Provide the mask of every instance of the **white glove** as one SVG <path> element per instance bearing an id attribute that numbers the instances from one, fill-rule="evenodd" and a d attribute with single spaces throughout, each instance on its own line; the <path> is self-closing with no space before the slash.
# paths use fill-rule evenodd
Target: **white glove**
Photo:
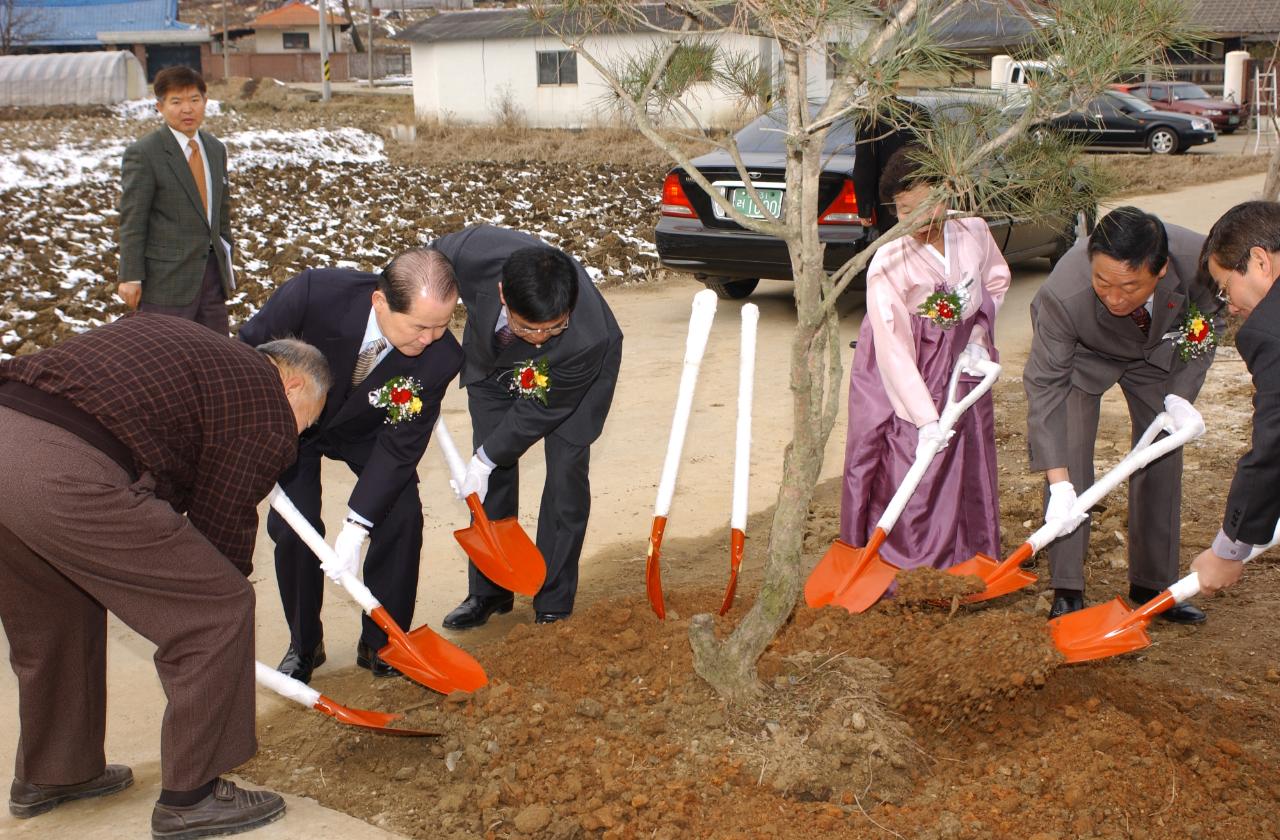
<path id="1" fill-rule="evenodd" d="M 1045 523 L 1057 522 L 1061 523 L 1060 536 L 1070 533 L 1088 518 L 1087 514 L 1072 517 L 1071 512 L 1077 502 L 1077 494 L 1071 481 L 1061 481 L 1049 485 L 1049 498 L 1045 514 Z"/>
<path id="2" fill-rule="evenodd" d="M 1173 421 L 1177 429 L 1182 430 L 1190 427 L 1204 430 L 1204 422 L 1200 413 L 1186 399 L 1174 394 L 1168 394 L 1164 399 L 1165 409 Z"/>
<path id="3" fill-rule="evenodd" d="M 482 461 L 479 457 L 473 455 L 468 464 L 460 486 L 456 481 L 450 479 L 450 485 L 459 499 L 464 501 L 471 493 L 476 493 L 482 504 L 487 494 L 489 476 L 493 469 Z"/>
<path id="4" fill-rule="evenodd" d="M 990 355 L 987 349 L 983 345 L 975 343 L 969 343 L 961 355 L 960 360 L 963 372 L 976 376 L 984 375 L 975 367 L 977 362 L 985 362 L 990 361 Z"/>
<path id="5" fill-rule="evenodd" d="M 356 576 L 360 567 L 362 547 L 369 536 L 368 530 L 358 524 L 347 521 L 334 544 L 334 557 L 321 561 L 321 568 L 328 577 L 335 582 L 340 583 L 343 574 L 348 573 Z"/>
<path id="6" fill-rule="evenodd" d="M 954 434 L 953 430 L 944 435 L 937 421 L 932 421 L 918 428 L 918 442 L 915 456 L 917 461 L 923 457 L 925 448 L 931 444 L 937 443 L 939 451 L 946 446 L 950 439 Z"/>

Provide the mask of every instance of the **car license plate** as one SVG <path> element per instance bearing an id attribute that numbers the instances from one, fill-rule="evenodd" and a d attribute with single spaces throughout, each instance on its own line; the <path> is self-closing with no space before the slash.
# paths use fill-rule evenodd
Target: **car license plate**
<path id="1" fill-rule="evenodd" d="M 754 218 L 764 218 L 764 214 L 751 197 L 747 189 L 743 188 L 737 188 L 732 191 L 731 201 L 734 207 L 745 215 Z M 782 211 L 782 201 L 784 190 L 778 189 L 758 189 L 756 191 L 764 205 L 774 217 L 781 217 Z"/>
<path id="2" fill-rule="evenodd" d="M 1235 124 L 1239 123 L 1239 115 L 1233 115 L 1228 117 L 1228 124 Z"/>

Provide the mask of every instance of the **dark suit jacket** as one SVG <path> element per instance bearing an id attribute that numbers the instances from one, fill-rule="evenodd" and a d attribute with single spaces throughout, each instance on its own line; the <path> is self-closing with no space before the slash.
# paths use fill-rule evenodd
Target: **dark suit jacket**
<path id="1" fill-rule="evenodd" d="M 15 380 L 64 398 L 95 418 L 131 451 L 135 465 L 154 482 L 156 496 L 168 502 L 246 575 L 250 572 L 258 521 L 256 507 L 297 456 L 297 426 L 275 366 L 263 355 L 195 323 L 163 315 L 133 314 L 34 354 L 0 362 L 0 380 Z"/>
<path id="2" fill-rule="evenodd" d="M 1162 393 L 1155 395 L 1157 402 L 1170 392 L 1193 402 L 1214 357 L 1211 352 L 1184 363 L 1166 334 L 1177 329 L 1192 302 L 1211 319 L 1220 333 L 1223 325 L 1215 284 L 1200 271 L 1199 255 L 1204 235 L 1166 223 L 1170 251 L 1168 269 L 1154 291 L 1152 320 L 1147 337 L 1130 317 L 1112 315 L 1093 292 L 1086 238 L 1078 241 L 1058 263 L 1031 303 L 1033 340 L 1023 379 L 1028 401 L 1028 439 L 1032 471 L 1067 465 L 1067 396 L 1072 386 L 1094 396 L 1105 392 L 1129 371 L 1144 367 L 1159 380 Z"/>
<path id="3" fill-rule="evenodd" d="M 1255 545 L 1269 543 L 1280 518 L 1280 478 L 1280 283 L 1276 283 L 1250 315 L 1236 336 L 1236 345 L 1251 372 L 1255 389 L 1252 446 L 1238 463 L 1227 502 L 1223 531 L 1232 539 Z"/>
<path id="4" fill-rule="evenodd" d="M 206 263 L 211 247 L 217 258 L 225 294 L 231 296 L 229 265 L 220 237 L 231 243 L 229 190 L 225 148 L 210 132 L 199 130 L 210 178 L 212 218 L 207 218 L 185 154 L 167 125 L 129 145 L 124 154 L 119 229 L 120 281 L 141 281 L 143 302 L 161 306 L 185 306 L 193 301 L 201 288 Z"/>
<path id="5" fill-rule="evenodd" d="M 511 253 L 522 248 L 547 245 L 532 235 L 488 225 L 477 225 L 436 240 L 431 246 L 446 256 L 453 265 L 468 316 L 463 342 L 466 360 L 460 382 L 464 387 L 492 377 L 504 377 L 516 364 L 528 360 L 547 359 L 550 381 L 547 406 L 530 399 L 516 399 L 500 425 L 482 444 L 486 455 L 498 465 L 511 465 L 538 440 L 553 432 L 573 444 L 587 447 L 599 437 L 608 414 L 621 361 L 622 334 L 609 307 L 585 270 L 577 263 L 580 293 L 567 330 L 544 343 L 540 349 L 518 339 L 499 354 L 492 340 L 502 306 L 498 290 L 503 264 Z"/>
<path id="6" fill-rule="evenodd" d="M 367 325 L 377 275 L 338 269 L 306 270 L 281 286 L 256 315 L 240 328 L 239 339 L 255 346 L 273 339 L 294 336 L 318 347 L 328 360 L 334 382 L 318 423 L 302 435 L 303 446 L 314 446 L 319 453 L 346 461 L 360 474 L 348 505 L 377 526 L 408 482 L 417 480 L 416 468 L 427 446 L 446 389 L 462 365 L 462 351 L 452 333 L 447 333 L 414 358 L 393 348 L 354 390 L 349 384 Z M 386 410 L 370 404 L 369 395 L 395 376 L 412 376 L 421 386 L 422 411 L 417 417 L 394 425 L 386 423 Z"/>

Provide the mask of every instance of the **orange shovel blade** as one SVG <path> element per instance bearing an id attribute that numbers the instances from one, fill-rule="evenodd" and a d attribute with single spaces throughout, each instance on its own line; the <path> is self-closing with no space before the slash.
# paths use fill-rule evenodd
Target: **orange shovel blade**
<path id="1" fill-rule="evenodd" d="M 489 520 L 476 494 L 472 494 L 466 499 L 473 518 L 472 525 L 454 532 L 455 537 L 475 566 L 491 581 L 501 587 L 530 596 L 536 595 L 545 580 L 546 570 L 544 559 L 534 543 L 515 518 Z"/>
<path id="2" fill-rule="evenodd" d="M 741 530 L 734 528 L 731 532 L 731 571 L 730 578 L 719 614 L 723 616 L 731 609 L 735 597 L 739 571 L 744 554 L 745 542 L 745 535 Z"/>
<path id="3" fill-rule="evenodd" d="M 390 735 L 416 737 L 440 737 L 442 733 L 391 726 L 392 722 L 401 718 L 397 715 L 347 707 L 340 704 L 323 694 L 312 707 L 344 724 L 371 729 Z"/>
<path id="4" fill-rule="evenodd" d="M 879 557 L 878 550 L 886 535 L 877 527 L 865 548 L 853 546 L 841 540 L 836 540 L 811 574 L 805 586 L 806 603 L 811 607 L 834 605 L 840 606 L 853 613 L 863 612 L 879 601 L 893 582 L 899 569 Z"/>
<path id="5" fill-rule="evenodd" d="M 1069 664 L 1105 658 L 1139 650 L 1148 646 L 1151 642 L 1145 630 L 1151 618 L 1140 618 L 1118 597 L 1108 602 L 1063 615 L 1049 622 L 1049 629 L 1055 645 Z"/>
<path id="6" fill-rule="evenodd" d="M 656 616 L 661 620 L 665 620 L 665 607 L 661 583 L 660 566 L 660 549 L 667 520 L 666 516 L 655 516 L 648 545 L 645 570 L 647 595 Z"/>
<path id="7" fill-rule="evenodd" d="M 987 555 L 978 554 L 968 560 L 947 569 L 947 573 L 959 576 L 975 576 L 983 580 L 986 586 L 983 591 L 963 598 L 962 603 L 975 603 L 992 599 L 1008 594 L 1033 583 L 1038 579 L 1035 575 L 1020 568 L 1020 563 L 1030 555 L 1030 544 L 1025 544 L 1014 555 L 999 563 Z"/>
<path id="8" fill-rule="evenodd" d="M 378 652 L 381 657 L 405 676 L 444 695 L 460 690 L 470 692 L 486 684 L 487 676 L 478 662 L 465 651 L 441 637 L 425 625 L 407 634 L 393 621 L 383 606 L 371 611 L 370 616 L 388 635 L 388 644 Z"/>

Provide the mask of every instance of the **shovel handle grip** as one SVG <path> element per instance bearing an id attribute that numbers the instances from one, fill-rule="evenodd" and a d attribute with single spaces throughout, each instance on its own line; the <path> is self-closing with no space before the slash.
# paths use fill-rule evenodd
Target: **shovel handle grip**
<path id="1" fill-rule="evenodd" d="M 739 381 L 731 519 L 731 528 L 740 532 L 745 530 L 747 517 L 752 427 L 753 390 L 759 311 L 757 305 L 748 303 L 741 308 L 741 339 Z"/>
<path id="2" fill-rule="evenodd" d="M 272 668 L 259 661 L 255 661 L 255 678 L 258 683 L 283 697 L 294 701 L 308 708 L 314 707 L 321 697 L 320 693 L 311 687 Z"/>
<path id="3" fill-rule="evenodd" d="M 432 433 L 446 462 L 452 480 L 460 486 L 465 476 L 466 469 L 459 452 L 450 434 L 442 416 L 439 416 Z"/>
<path id="4" fill-rule="evenodd" d="M 277 483 L 268 495 L 267 499 L 270 505 L 314 553 L 323 560 L 331 560 L 336 558 L 336 553 L 297 508 Z M 371 612 L 382 605 L 360 580 L 350 573 L 343 573 L 340 583 L 365 612 Z"/>
<path id="5" fill-rule="evenodd" d="M 686 349 L 668 447 L 660 479 L 655 507 L 655 516 L 665 516 L 669 513 L 673 497 L 680 459 L 687 430 L 696 383 L 716 309 L 716 295 L 709 289 L 705 289 L 694 296 L 686 345 Z"/>
<path id="6" fill-rule="evenodd" d="M 1168 588 L 1176 603 L 1180 604 L 1200 593 L 1199 575 L 1193 571 Z M 1255 545 L 1250 554 L 1243 559 L 1243 563 L 1249 562 L 1280 542 L 1280 521 L 1278 521 L 1270 542 L 1260 545 Z"/>

